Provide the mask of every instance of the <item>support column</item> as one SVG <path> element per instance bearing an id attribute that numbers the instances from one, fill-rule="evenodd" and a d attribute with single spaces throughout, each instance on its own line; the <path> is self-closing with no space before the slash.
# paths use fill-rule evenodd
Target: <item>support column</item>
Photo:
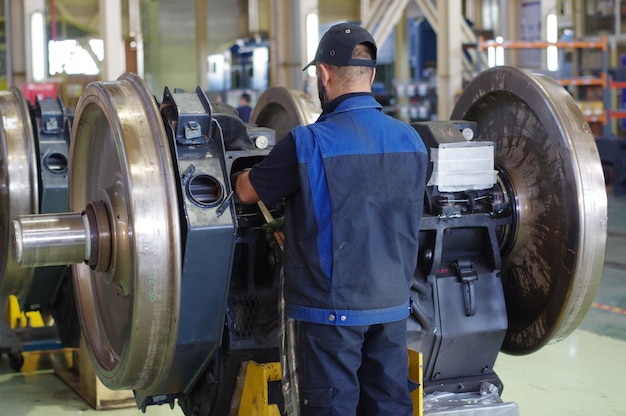
<path id="1" fill-rule="evenodd" d="M 306 74 L 302 71 L 306 58 L 306 25 L 301 23 L 306 21 L 306 14 L 313 12 L 317 13 L 317 0 L 304 0 L 297 3 L 290 0 L 270 0 L 271 11 L 270 55 L 270 86 L 283 86 L 290 89 L 303 90 Z"/>
<path id="2" fill-rule="evenodd" d="M 360 19 L 361 23 L 366 22 L 369 16 L 370 16 L 371 10 L 371 0 L 361 0 L 360 3 Z"/>
<path id="3" fill-rule="evenodd" d="M 521 40 L 521 30 L 519 22 L 519 18 L 521 10 L 521 4 L 520 0 L 500 0 L 500 13 L 499 18 L 500 34 L 505 41 L 510 40 Z M 520 50 L 507 50 L 505 53 L 505 62 L 507 65 L 520 66 L 522 59 L 522 55 Z M 545 25 L 544 21 L 541 25 Z"/>
<path id="4" fill-rule="evenodd" d="M 573 21 L 574 39 L 582 39 L 590 34 L 585 33 L 585 23 L 586 17 L 585 0 L 573 0 L 573 5 L 574 9 L 572 12 L 573 17 Z"/>
<path id="5" fill-rule="evenodd" d="M 105 81 L 118 79 L 117 78 L 126 71 L 125 54 L 125 48 L 122 33 L 122 23 L 121 0 L 99 0 L 100 26 L 100 33 L 104 41 L 104 59 L 101 77 Z"/>
<path id="6" fill-rule="evenodd" d="M 5 40 L 6 48 L 5 52 L 6 84 L 5 88 L 13 85 L 13 81 L 12 48 L 13 37 L 11 21 L 11 1 L 5 1 L 4 4 L 5 28 Z"/>
<path id="7" fill-rule="evenodd" d="M 141 7 L 140 0 L 129 0 L 129 30 L 130 36 L 134 38 L 137 64 L 137 75 L 144 79 L 144 71 L 145 67 L 144 60 L 144 51 L 143 30 L 141 22 Z"/>
<path id="8" fill-rule="evenodd" d="M 208 31 L 207 27 L 208 17 L 208 9 L 207 4 L 208 0 L 195 0 L 195 41 L 196 63 L 197 72 L 196 81 L 197 85 L 201 86 L 204 91 L 208 89 Z"/>
<path id="9" fill-rule="evenodd" d="M 411 77 L 409 63 L 408 26 L 408 17 L 407 8 L 405 8 L 400 19 L 395 26 L 395 50 L 394 77 L 399 85 L 408 85 L 411 81 Z M 410 99 L 407 93 L 409 89 L 405 88 L 405 93 L 397 96 L 397 103 L 400 108 L 406 107 L 408 109 Z M 410 111 L 399 111 L 398 118 L 406 122 L 410 122 Z"/>
<path id="10" fill-rule="evenodd" d="M 438 106 L 437 113 L 438 119 L 444 120 L 448 119 L 454 106 L 454 95 L 462 90 L 462 31 L 459 29 L 463 22 L 462 7 L 461 0 L 437 0 L 438 22 L 447 22 L 447 24 L 441 26 L 437 34 L 437 63 L 438 85 Z"/>
<path id="11" fill-rule="evenodd" d="M 6 15 L 6 19 L 11 21 L 9 25 L 4 28 L 8 36 L 6 41 L 11 43 L 6 52 L 12 56 L 7 57 L 7 70 L 11 72 L 11 80 L 7 79 L 7 85 L 21 85 L 25 80 L 27 70 L 26 69 L 27 65 L 25 57 L 25 53 L 21 52 L 27 50 L 25 44 L 26 38 L 25 34 L 26 30 L 24 12 L 25 12 L 24 3 L 19 0 L 5 0 L 5 10 L 8 6 L 8 12 Z"/>
<path id="12" fill-rule="evenodd" d="M 542 0 L 540 10 L 541 8 L 541 40 L 544 41 L 547 39 L 546 26 L 546 19 L 549 14 L 557 14 L 557 0 Z"/>

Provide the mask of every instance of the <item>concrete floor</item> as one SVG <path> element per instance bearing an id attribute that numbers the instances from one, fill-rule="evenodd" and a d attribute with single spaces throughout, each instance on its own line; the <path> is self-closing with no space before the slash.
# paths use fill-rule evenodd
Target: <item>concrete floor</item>
<path id="1" fill-rule="evenodd" d="M 518 402 L 521 416 L 588 416 L 592 415 L 611 416 L 626 415 L 626 396 L 622 383 L 626 374 L 626 199 L 609 196 L 609 231 L 605 265 L 601 282 L 594 304 L 577 330 L 565 340 L 545 347 L 533 354 L 519 357 L 501 354 L 496 363 L 495 369 L 505 385 L 503 400 Z M 95 411 L 84 400 L 57 377 L 51 368 L 64 365 L 63 358 L 50 359 L 43 365 L 47 370 L 30 370 L 26 363 L 23 372 L 15 373 L 10 367 L 7 358 L 4 354 L 0 360 L 0 415 L 23 416 L 91 415 L 120 416 L 141 415 L 141 411 L 133 407 L 115 410 Z M 183 415 L 179 408 L 159 407 L 154 406 L 147 409 L 147 414 L 153 416 L 168 415 L 172 416 Z"/>
<path id="2" fill-rule="evenodd" d="M 626 373 L 626 198 L 609 196 L 608 234 L 605 264 L 601 281 L 592 307 L 574 333 L 562 341 L 545 347 L 533 354 L 521 357 L 499 354 L 495 369 L 505 385 L 502 399 L 519 403 L 521 415 L 614 416 L 626 416 L 626 395 L 623 389 L 623 380 Z"/>
<path id="3" fill-rule="evenodd" d="M 57 416 L 80 415 L 123 416 L 139 415 L 143 413 L 133 405 L 111 410 L 95 410 L 72 389 L 59 378 L 53 369 L 66 367 L 71 361 L 62 354 L 34 353 L 24 353 L 25 362 L 21 372 L 16 372 L 10 368 L 8 359 L 5 354 L 0 361 L 0 415 L 13 416 Z M 154 406 L 149 408 L 146 414 L 154 416 L 179 416 L 184 414 L 177 405 L 173 411 L 169 406 Z"/>

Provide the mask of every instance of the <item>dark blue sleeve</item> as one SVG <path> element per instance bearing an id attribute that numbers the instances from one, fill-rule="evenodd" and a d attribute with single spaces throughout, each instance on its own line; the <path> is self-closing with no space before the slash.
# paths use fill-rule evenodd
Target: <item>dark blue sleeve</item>
<path id="1" fill-rule="evenodd" d="M 253 166 L 249 174 L 250 181 L 260 199 L 267 205 L 273 205 L 299 189 L 298 166 L 295 141 L 292 135 L 288 134 L 278 142 L 266 157 L 260 162 Z"/>

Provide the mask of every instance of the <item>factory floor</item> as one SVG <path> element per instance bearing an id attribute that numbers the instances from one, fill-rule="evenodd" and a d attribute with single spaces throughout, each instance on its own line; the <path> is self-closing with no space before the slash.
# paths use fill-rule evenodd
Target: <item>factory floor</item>
<path id="1" fill-rule="evenodd" d="M 626 394 L 623 383 L 626 378 L 626 197 L 609 197 L 609 230 L 605 265 L 601 282 L 593 305 L 577 330 L 563 341 L 547 346 L 535 353 L 525 356 L 508 356 L 501 353 L 494 368 L 504 383 L 503 400 L 518 403 L 521 416 L 611 416 L 626 415 Z M 19 416 L 93 415 L 116 416 L 139 415 L 143 413 L 132 405 L 121 409 L 96 411 L 60 379 L 52 368 L 65 366 L 67 357 L 63 355 L 36 355 L 27 356 L 22 373 L 11 370 L 6 354 L 0 360 L 0 415 Z M 179 407 L 172 410 L 167 406 L 147 408 L 147 415 L 155 416 L 168 415 L 172 416 L 183 415 Z M 32 368 L 35 361 L 38 368 Z"/>

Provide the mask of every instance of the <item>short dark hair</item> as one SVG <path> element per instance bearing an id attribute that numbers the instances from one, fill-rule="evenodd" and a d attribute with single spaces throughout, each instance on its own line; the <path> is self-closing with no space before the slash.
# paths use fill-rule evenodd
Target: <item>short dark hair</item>
<path id="1" fill-rule="evenodd" d="M 342 66 L 328 65 L 329 69 L 336 77 L 338 82 L 343 85 L 349 85 L 354 83 L 363 77 L 370 78 L 374 69 L 373 67 L 361 66 Z M 372 59 L 372 52 L 369 44 L 364 43 L 356 46 L 353 51 L 352 56 L 353 59 Z"/>
<path id="2" fill-rule="evenodd" d="M 245 101 L 249 103 L 251 100 L 251 95 L 247 93 L 242 93 L 240 97 L 240 98 L 245 100 Z"/>

